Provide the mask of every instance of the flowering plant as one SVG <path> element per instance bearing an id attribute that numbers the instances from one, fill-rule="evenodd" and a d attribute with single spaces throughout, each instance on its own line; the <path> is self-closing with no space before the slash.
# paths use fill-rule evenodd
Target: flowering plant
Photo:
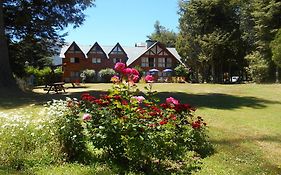
<path id="1" fill-rule="evenodd" d="M 164 170 L 177 171 L 189 170 L 198 166 L 193 165 L 189 162 L 196 162 L 198 157 L 203 156 L 204 151 L 208 148 L 209 143 L 206 139 L 205 128 L 206 124 L 201 117 L 194 117 L 195 108 L 187 104 L 181 104 L 180 101 L 172 97 L 167 98 L 165 103 L 159 104 L 155 103 L 154 93 L 152 90 L 153 77 L 149 75 L 144 78 L 148 83 L 147 92 L 142 95 L 135 83 L 139 78 L 139 72 L 133 68 L 127 68 L 125 64 L 121 63 L 117 63 L 114 70 L 119 73 L 111 78 L 113 85 L 108 94 L 97 98 L 87 93 L 83 93 L 80 105 L 81 112 L 83 113 L 82 117 L 85 123 L 85 128 L 90 139 L 95 147 L 102 149 L 107 157 L 119 164 L 123 166 L 147 173 L 160 172 Z"/>

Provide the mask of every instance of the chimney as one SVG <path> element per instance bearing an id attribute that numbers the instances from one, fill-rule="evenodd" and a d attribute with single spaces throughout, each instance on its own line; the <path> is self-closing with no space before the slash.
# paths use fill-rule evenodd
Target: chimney
<path id="1" fill-rule="evenodd" d="M 156 42 L 157 41 L 150 40 L 146 40 L 146 44 L 147 48 L 148 48 Z"/>

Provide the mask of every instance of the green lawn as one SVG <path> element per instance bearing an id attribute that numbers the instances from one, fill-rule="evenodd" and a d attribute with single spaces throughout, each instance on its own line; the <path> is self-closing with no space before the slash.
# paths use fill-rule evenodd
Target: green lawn
<path id="1" fill-rule="evenodd" d="M 183 102 L 192 104 L 198 108 L 196 114 L 204 117 L 209 127 L 210 140 L 214 144 L 215 152 L 212 156 L 208 157 L 203 160 L 203 167 L 201 171 L 194 174 L 246 174 L 281 174 L 281 85 L 257 85 L 253 84 L 231 85 L 195 84 L 155 84 L 153 88 L 159 92 L 159 96 L 161 100 L 171 96 L 177 98 Z M 42 108 L 42 104 L 53 98 L 59 99 L 68 96 L 80 97 L 82 91 L 87 91 L 98 94 L 108 89 L 111 84 L 86 84 L 84 88 L 67 89 L 68 94 L 51 94 L 47 95 L 40 89 L 36 89 L 37 94 L 27 94 L 23 96 L 18 94 L 5 94 L 5 96 L 0 98 L 0 112 L 7 113 L 20 112 L 18 111 L 35 113 Z M 35 174 L 42 174 L 47 173 L 56 174 L 56 172 L 85 172 L 91 172 L 91 167 L 74 165 L 65 165 L 61 167 L 51 167 L 39 169 L 34 169 Z M 97 174 L 103 174 L 101 170 L 105 169 L 106 174 L 110 174 L 108 168 L 100 167 Z M 0 174 L 5 174 L 5 170 L 0 170 Z M 141 90 L 144 85 L 140 84 Z"/>

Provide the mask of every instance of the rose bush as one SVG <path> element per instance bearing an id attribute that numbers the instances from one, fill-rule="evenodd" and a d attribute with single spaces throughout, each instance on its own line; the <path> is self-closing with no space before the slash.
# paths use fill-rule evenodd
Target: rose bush
<path id="1" fill-rule="evenodd" d="M 95 148 L 102 150 L 104 154 L 108 159 L 124 168 L 149 173 L 162 173 L 169 172 L 186 173 L 199 168 L 201 158 L 207 155 L 211 149 L 211 144 L 207 141 L 206 128 L 206 124 L 201 117 L 196 117 L 194 113 L 196 109 L 188 104 L 183 104 L 178 100 L 171 97 L 167 98 L 165 103 L 159 104 L 155 103 L 154 93 L 152 89 L 153 76 L 148 75 L 145 79 L 148 83 L 147 91 L 141 97 L 140 92 L 135 83 L 139 78 L 139 74 L 136 69 L 128 68 L 122 63 L 115 64 L 115 70 L 119 74 L 112 77 L 113 86 L 107 94 L 98 98 L 93 96 L 88 93 L 84 93 L 79 104 L 80 115 L 85 125 L 86 134 L 89 138 Z"/>

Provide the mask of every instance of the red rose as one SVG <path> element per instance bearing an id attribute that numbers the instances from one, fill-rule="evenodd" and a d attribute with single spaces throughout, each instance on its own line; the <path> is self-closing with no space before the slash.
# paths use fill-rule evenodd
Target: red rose
<path id="1" fill-rule="evenodd" d="M 199 129 L 201 126 L 201 122 L 199 120 L 192 123 L 192 128 L 197 129 Z"/>
<path id="2" fill-rule="evenodd" d="M 165 119 L 164 119 L 158 123 L 161 125 L 163 125 L 168 123 L 169 122 Z"/>

